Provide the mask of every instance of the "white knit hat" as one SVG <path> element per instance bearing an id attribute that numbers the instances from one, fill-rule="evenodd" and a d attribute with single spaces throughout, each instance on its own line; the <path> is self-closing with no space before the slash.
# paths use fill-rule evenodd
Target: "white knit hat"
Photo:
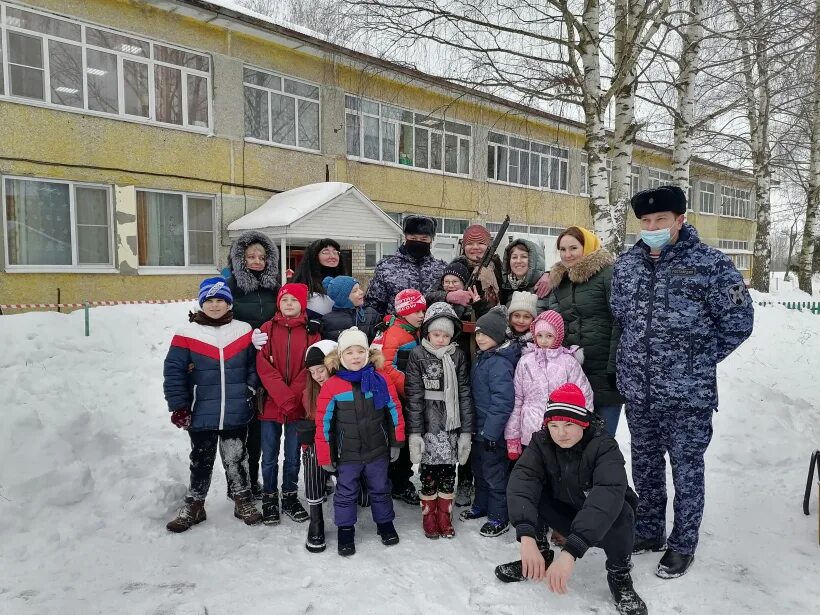
<path id="1" fill-rule="evenodd" d="M 537 315 L 537 306 L 538 296 L 532 293 L 519 291 L 514 291 L 507 312 L 509 316 L 516 311 L 523 311 L 528 312 L 535 318 Z"/>
<path id="2" fill-rule="evenodd" d="M 340 357 L 346 349 L 353 346 L 360 346 L 367 350 L 369 346 L 366 334 L 354 326 L 350 328 L 342 331 L 338 338 L 338 346 L 337 350 Z"/>

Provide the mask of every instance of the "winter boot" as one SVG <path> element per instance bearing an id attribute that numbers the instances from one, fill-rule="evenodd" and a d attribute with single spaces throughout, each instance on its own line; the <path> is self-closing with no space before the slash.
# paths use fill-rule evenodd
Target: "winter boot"
<path id="1" fill-rule="evenodd" d="M 399 537 L 391 520 L 385 523 L 377 523 L 377 532 L 381 539 L 382 545 L 391 546 L 399 543 Z"/>
<path id="2" fill-rule="evenodd" d="M 457 507 L 471 506 L 474 490 L 473 483 L 464 481 L 459 483 L 454 502 Z"/>
<path id="3" fill-rule="evenodd" d="M 261 484 L 257 481 L 251 485 L 251 489 L 253 496 L 253 500 L 263 500 L 263 488 Z"/>
<path id="4" fill-rule="evenodd" d="M 415 487 L 412 483 L 408 483 L 407 487 L 403 490 L 399 491 L 393 491 L 391 496 L 395 499 L 398 499 L 412 506 L 418 506 L 420 502 L 419 496 Z"/>
<path id="5" fill-rule="evenodd" d="M 659 563 L 656 572 L 656 576 L 665 579 L 677 578 L 685 574 L 694 560 L 694 555 L 688 555 L 682 554 L 672 549 L 667 549 Z"/>
<path id="6" fill-rule="evenodd" d="M 340 526 L 338 529 L 338 551 L 339 555 L 345 557 L 354 555 L 356 551 L 355 546 L 355 526 Z"/>
<path id="7" fill-rule="evenodd" d="M 234 514 L 235 517 L 244 521 L 246 525 L 256 525 L 262 521 L 262 515 L 255 506 L 252 493 L 250 489 L 245 490 L 234 494 L 234 505 L 235 503 Z"/>
<path id="8" fill-rule="evenodd" d="M 183 532 L 189 529 L 194 525 L 202 522 L 206 520 L 206 513 L 204 507 L 204 500 L 196 500 L 190 496 L 186 496 L 182 507 L 178 510 L 176 518 L 167 523 L 166 527 L 169 531 L 177 533 Z"/>
<path id="9" fill-rule="evenodd" d="M 265 525 L 276 525 L 280 523 L 279 500 L 279 492 L 275 490 L 275 492 L 263 494 L 262 505 L 262 520 Z"/>
<path id="10" fill-rule="evenodd" d="M 648 615 L 648 610 L 644 602 L 634 590 L 633 583 L 631 578 L 629 565 L 615 567 L 607 565 L 607 581 L 619 614 L 624 615 Z"/>
<path id="11" fill-rule="evenodd" d="M 652 538 L 638 540 L 634 544 L 632 554 L 639 554 L 649 552 L 659 552 L 666 549 L 665 540 Z"/>
<path id="12" fill-rule="evenodd" d="M 422 521 L 424 534 L 427 538 L 434 539 L 438 539 L 440 534 L 437 514 L 437 506 L 438 498 L 434 496 L 421 495 Z"/>
<path id="13" fill-rule="evenodd" d="M 445 494 L 439 493 L 438 497 L 436 513 L 440 535 L 446 538 L 452 538 L 456 535 L 452 523 L 453 493 Z"/>
<path id="14" fill-rule="evenodd" d="M 495 568 L 495 574 L 499 580 L 506 583 L 523 581 L 527 579 L 523 574 L 522 562 L 520 559 L 500 565 Z M 539 543 L 538 547 L 545 561 L 545 568 L 548 568 L 553 561 L 554 557 L 553 551 L 550 548 L 548 543 Z"/>
<path id="15" fill-rule="evenodd" d="M 480 535 L 486 537 L 497 537 L 507 532 L 510 527 L 508 522 L 502 522 L 498 520 L 490 519 L 480 528 Z"/>
<path id="16" fill-rule="evenodd" d="M 307 521 L 309 517 L 307 512 L 302 505 L 298 498 L 297 492 L 283 493 L 282 496 L 282 511 L 294 521 L 300 523 Z"/>
<path id="17" fill-rule="evenodd" d="M 475 505 L 467 510 L 460 513 L 459 518 L 463 521 L 465 521 L 487 517 L 487 513 L 480 510 Z"/>
<path id="18" fill-rule="evenodd" d="M 312 553 L 318 553 L 324 551 L 326 547 L 325 538 L 325 532 L 322 504 L 309 504 L 310 518 L 310 522 L 308 528 L 307 539 L 305 545 L 306 549 Z"/>

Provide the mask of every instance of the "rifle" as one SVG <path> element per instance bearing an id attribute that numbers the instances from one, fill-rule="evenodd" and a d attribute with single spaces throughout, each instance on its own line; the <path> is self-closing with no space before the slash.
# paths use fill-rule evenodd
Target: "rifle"
<path id="1" fill-rule="evenodd" d="M 494 241 L 488 248 L 479 266 L 474 269 L 466 285 L 466 289 L 472 288 L 476 283 L 480 274 L 481 270 L 489 266 L 508 228 L 510 221 L 509 215 L 507 215 L 504 220 L 499 230 L 496 234 Z"/>

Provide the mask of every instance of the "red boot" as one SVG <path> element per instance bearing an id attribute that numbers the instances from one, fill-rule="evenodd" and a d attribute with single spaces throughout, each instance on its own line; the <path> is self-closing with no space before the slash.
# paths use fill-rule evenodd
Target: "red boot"
<path id="1" fill-rule="evenodd" d="M 445 494 L 439 493 L 436 514 L 440 535 L 443 537 L 450 538 L 454 537 L 455 533 L 452 523 L 453 493 Z"/>
<path id="2" fill-rule="evenodd" d="M 436 539 L 440 536 L 438 517 L 437 519 L 437 503 L 439 500 L 437 496 L 429 496 L 421 495 L 422 516 L 424 534 L 427 538 Z"/>

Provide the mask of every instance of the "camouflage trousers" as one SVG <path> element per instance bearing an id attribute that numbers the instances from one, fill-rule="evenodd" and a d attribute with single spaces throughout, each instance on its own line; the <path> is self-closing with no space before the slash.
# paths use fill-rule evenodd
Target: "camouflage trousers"
<path id="1" fill-rule="evenodd" d="M 636 542 L 645 539 L 663 539 L 666 535 L 666 518 L 667 498 L 665 453 L 669 455 L 675 493 L 673 505 L 674 517 L 672 530 L 666 542 L 669 548 L 683 554 L 694 554 L 698 543 L 699 530 L 703 515 L 705 496 L 704 473 L 704 456 L 712 436 L 712 411 L 681 408 L 660 410 L 643 407 L 626 402 L 626 416 L 631 437 L 631 458 L 633 483 L 640 499 L 635 528 Z"/>

